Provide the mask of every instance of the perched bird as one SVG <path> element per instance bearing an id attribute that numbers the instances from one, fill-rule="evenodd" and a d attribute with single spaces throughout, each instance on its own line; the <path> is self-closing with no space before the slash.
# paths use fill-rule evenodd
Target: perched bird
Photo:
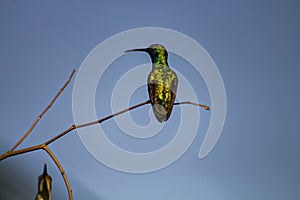
<path id="1" fill-rule="evenodd" d="M 172 110 L 176 96 L 177 89 L 178 83 L 178 79 L 176 74 L 169 66 L 167 61 L 168 57 L 168 53 L 164 46 L 160 44 L 153 44 L 147 48 L 133 49 L 125 51 L 126 52 L 140 51 L 148 53 L 150 55 L 152 63 L 152 70 L 149 75 L 147 84 L 148 86 L 148 92 L 153 111 L 157 120 L 160 122 L 163 122 L 168 120 L 172 111 Z"/>
<path id="2" fill-rule="evenodd" d="M 51 188 L 52 178 L 47 173 L 47 166 L 45 163 L 44 167 L 44 171 L 43 174 L 39 176 L 38 181 L 38 192 L 36 196 L 35 200 L 50 200 L 52 199 L 51 194 Z"/>

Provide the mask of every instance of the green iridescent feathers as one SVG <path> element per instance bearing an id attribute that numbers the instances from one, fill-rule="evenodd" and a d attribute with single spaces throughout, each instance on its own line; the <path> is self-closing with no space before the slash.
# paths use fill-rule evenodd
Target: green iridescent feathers
<path id="1" fill-rule="evenodd" d="M 152 70 L 148 77 L 148 92 L 150 100 L 152 105 L 153 111 L 156 117 L 159 122 L 163 122 L 168 120 L 172 111 L 172 110 L 176 96 L 177 89 L 178 83 L 178 79 L 176 74 L 168 65 L 167 58 L 168 60 L 168 54 L 166 50 L 162 45 L 158 44 L 154 44 L 144 49 L 136 49 L 128 50 L 127 52 L 137 51 L 141 51 L 146 52 L 150 55 L 152 63 Z"/>

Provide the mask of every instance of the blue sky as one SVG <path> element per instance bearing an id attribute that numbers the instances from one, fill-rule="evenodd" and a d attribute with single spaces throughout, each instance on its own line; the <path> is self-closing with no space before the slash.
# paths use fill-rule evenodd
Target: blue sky
<path id="1" fill-rule="evenodd" d="M 299 1 L 255 1 L 243 2 L 235 0 L 226 1 L 131 1 L 74 1 L 56 2 L 26 1 L 18 2 L 6 0 L 0 2 L 0 70 L 1 112 L 0 153 L 7 151 L 27 129 L 65 81 L 73 68 L 78 69 L 83 61 L 93 48 L 112 35 L 134 28 L 151 26 L 169 28 L 183 33 L 191 37 L 203 46 L 216 63 L 223 78 L 227 95 L 227 115 L 224 128 L 219 141 L 209 156 L 200 161 L 197 156 L 211 114 L 201 111 L 201 123 L 197 136 L 189 149 L 181 158 L 171 165 L 161 170 L 145 174 L 129 174 L 110 169 L 92 157 L 84 147 L 75 131 L 49 146 L 61 162 L 69 178 L 73 193 L 74 199 L 101 199 L 106 200 L 129 199 L 209 199 L 213 200 L 252 199 L 284 199 L 295 200 L 300 198 L 299 123 L 300 103 L 299 86 L 300 42 Z M 0 162 L 0 199 L 33 199 L 37 190 L 37 178 L 41 173 L 44 162 L 48 164 L 48 171 L 53 179 L 53 199 L 66 199 L 67 195 L 63 181 L 56 167 L 44 152 L 39 151 L 9 158 Z M 72 82 L 50 111 L 45 115 L 36 129 L 21 147 L 40 143 L 73 124 L 72 105 Z M 97 115 L 101 117 L 112 113 L 109 108 L 112 88 L 117 78 L 130 69 L 130 59 L 134 59 L 135 64 L 144 64 L 150 59 L 142 53 L 119 58 L 108 71 L 98 86 L 96 101 Z M 188 63 L 171 54 L 170 61 L 174 69 L 178 70 L 190 78 L 192 86 L 201 85 L 196 91 L 199 99 L 209 103 L 209 95 L 201 76 L 196 76 L 191 67 L 180 67 Z M 101 126 L 106 130 L 111 130 L 114 141 L 128 149 L 135 149 L 123 141 L 127 139 L 113 121 L 108 121 Z M 140 124 L 147 123 L 148 106 L 132 112 L 133 118 Z M 130 100 L 132 104 L 147 100 L 147 87 L 141 87 Z M 163 133 L 172 133 L 172 129 L 177 127 L 179 107 L 174 112 Z M 153 149 L 157 143 L 154 138 L 150 145 L 144 140 L 145 148 Z M 119 69 L 116 65 L 120 64 L 126 61 L 125 68 Z M 171 139 L 172 134 L 161 138 L 166 142 Z"/>

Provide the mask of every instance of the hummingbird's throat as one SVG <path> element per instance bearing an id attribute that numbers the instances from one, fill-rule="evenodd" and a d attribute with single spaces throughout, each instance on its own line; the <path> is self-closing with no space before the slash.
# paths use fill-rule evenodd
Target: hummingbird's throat
<path id="1" fill-rule="evenodd" d="M 154 65 L 163 65 L 168 66 L 167 59 L 167 57 L 165 55 L 161 54 L 157 55 L 159 56 L 151 57 L 151 59 L 154 67 Z"/>

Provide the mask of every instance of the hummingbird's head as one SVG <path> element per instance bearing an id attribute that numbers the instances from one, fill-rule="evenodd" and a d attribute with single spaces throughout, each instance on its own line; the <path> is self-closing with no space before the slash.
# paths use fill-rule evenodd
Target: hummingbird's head
<path id="1" fill-rule="evenodd" d="M 167 64 L 167 62 L 168 54 L 166 49 L 163 45 L 159 44 L 153 44 L 148 47 L 149 48 L 132 49 L 126 51 L 124 52 L 128 52 L 139 51 L 146 52 L 150 55 L 152 62 L 152 63 L 159 64 Z"/>
<path id="2" fill-rule="evenodd" d="M 47 166 L 46 163 L 44 166 L 44 170 L 42 175 L 40 175 L 38 180 L 39 184 L 38 187 L 38 191 L 41 193 L 51 193 L 51 184 L 52 180 L 51 176 L 48 175 L 47 170 Z"/>

